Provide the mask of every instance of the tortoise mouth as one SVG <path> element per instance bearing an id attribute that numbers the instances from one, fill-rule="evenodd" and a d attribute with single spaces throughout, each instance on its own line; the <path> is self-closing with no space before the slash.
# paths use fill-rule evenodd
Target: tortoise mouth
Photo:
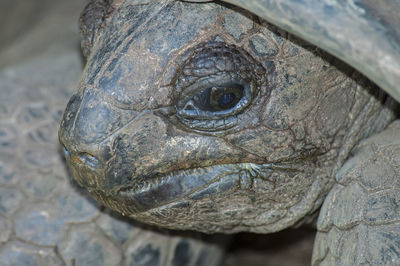
<path id="1" fill-rule="evenodd" d="M 255 179 L 262 179 L 263 182 L 267 182 L 274 186 L 278 186 L 273 174 L 279 171 L 294 174 L 302 171 L 304 165 L 295 163 L 285 164 L 266 164 L 240 163 L 238 164 L 231 164 L 215 165 L 207 167 L 175 171 L 165 175 L 153 177 L 124 186 L 109 192 L 97 190 L 91 190 L 91 192 L 96 198 L 112 208 L 123 213 L 133 214 L 143 212 L 174 203 L 178 203 L 183 200 L 199 200 L 215 196 L 222 197 L 239 190 L 252 190 Z"/>
<path id="2" fill-rule="evenodd" d="M 134 201 L 135 208 L 139 213 L 147 210 L 171 203 L 182 198 L 188 197 L 193 199 L 205 197 L 214 192 L 223 193 L 235 188 L 239 182 L 239 175 L 240 169 L 239 165 L 229 164 L 227 165 L 218 165 L 210 167 L 184 170 L 170 173 L 170 174 L 158 177 L 154 177 L 149 181 L 145 181 L 132 187 L 124 188 L 119 190 L 117 196 L 123 201 Z"/>

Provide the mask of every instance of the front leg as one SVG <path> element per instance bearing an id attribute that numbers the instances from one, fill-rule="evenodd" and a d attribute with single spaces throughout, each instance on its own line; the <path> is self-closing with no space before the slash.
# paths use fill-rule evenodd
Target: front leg
<path id="1" fill-rule="evenodd" d="M 400 121 L 395 121 L 383 132 L 364 141 L 354 150 L 352 158 L 341 168 L 336 177 L 336 183 L 323 204 L 317 225 L 318 231 L 314 246 L 313 257 L 312 261 L 313 265 L 400 265 Z"/>

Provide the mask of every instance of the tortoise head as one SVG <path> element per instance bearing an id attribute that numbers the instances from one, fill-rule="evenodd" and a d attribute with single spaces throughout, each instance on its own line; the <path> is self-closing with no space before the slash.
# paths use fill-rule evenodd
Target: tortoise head
<path id="1" fill-rule="evenodd" d="M 381 129 L 394 117 L 388 105 L 388 97 L 359 74 L 320 50 L 274 27 L 257 17 L 240 9 L 213 3 L 188 3 L 177 1 L 149 1 L 127 0 L 114 2 L 93 43 L 78 91 L 71 99 L 66 109 L 59 132 L 60 141 L 64 147 L 67 162 L 75 179 L 103 204 L 124 214 L 144 222 L 175 229 L 192 229 L 207 232 L 236 232 L 240 231 L 271 232 L 291 226 L 317 209 L 334 182 L 334 175 L 358 140 Z"/>

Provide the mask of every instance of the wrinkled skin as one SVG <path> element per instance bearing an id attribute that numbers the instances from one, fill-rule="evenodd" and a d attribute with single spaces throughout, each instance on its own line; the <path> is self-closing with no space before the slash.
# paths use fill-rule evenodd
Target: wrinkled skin
<path id="1" fill-rule="evenodd" d="M 300 222 L 318 209 L 334 182 L 334 176 L 347 158 L 352 148 L 362 139 L 381 130 L 393 120 L 393 101 L 357 73 L 315 48 L 306 44 L 241 10 L 215 4 L 195 4 L 172 1 L 147 1 L 128 0 L 115 2 L 94 42 L 78 91 L 69 101 L 58 136 L 64 147 L 66 158 L 76 180 L 98 200 L 113 209 L 141 221 L 169 228 L 228 233 L 243 231 L 266 233 L 280 230 Z"/>

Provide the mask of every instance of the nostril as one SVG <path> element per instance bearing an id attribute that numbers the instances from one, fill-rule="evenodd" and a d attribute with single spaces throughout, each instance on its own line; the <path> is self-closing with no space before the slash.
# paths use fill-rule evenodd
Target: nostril
<path id="1" fill-rule="evenodd" d="M 71 154 L 68 150 L 64 145 L 62 145 L 63 151 L 66 158 L 68 158 L 72 155 Z"/>
<path id="2" fill-rule="evenodd" d="M 97 168 L 99 166 L 100 162 L 96 157 L 88 153 L 83 152 L 78 155 L 81 161 L 85 164 L 93 168 Z"/>

